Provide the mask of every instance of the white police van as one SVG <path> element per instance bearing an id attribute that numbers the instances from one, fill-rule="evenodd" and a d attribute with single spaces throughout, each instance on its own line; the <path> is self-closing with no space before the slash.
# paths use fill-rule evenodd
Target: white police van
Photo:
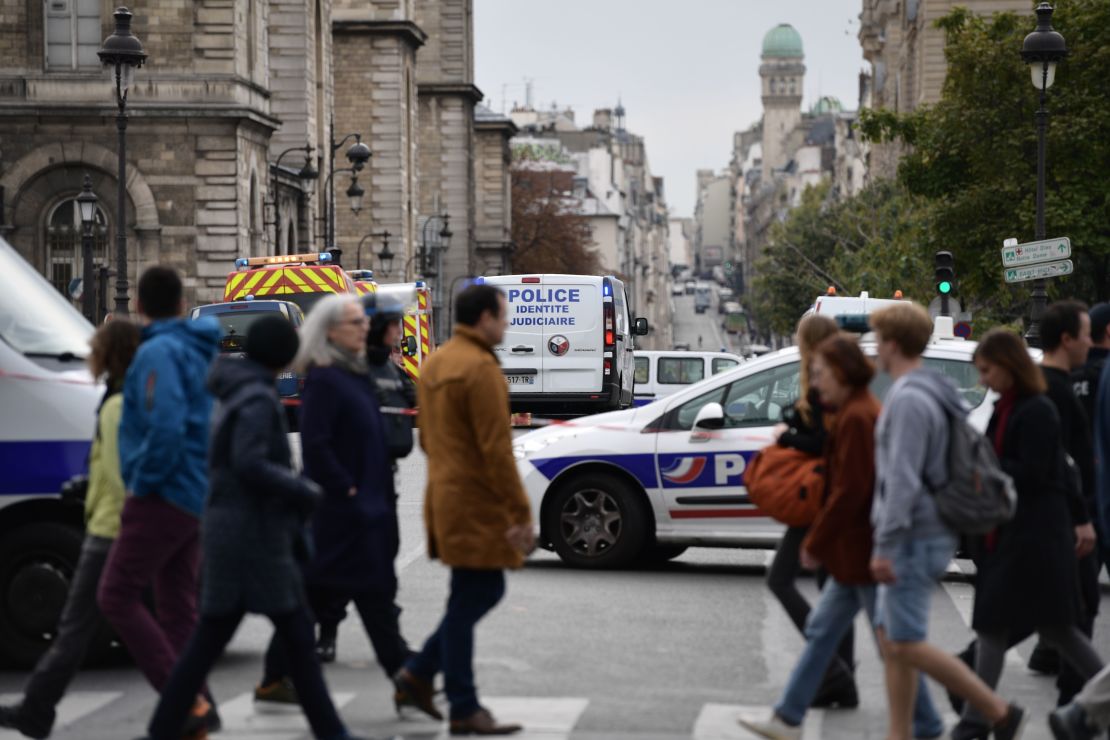
<path id="1" fill-rule="evenodd" d="M 61 485 L 72 476 L 85 473 L 98 404 L 104 389 L 91 378 L 85 363 L 94 327 L 48 282 L 4 240 L 0 239 L 0 472 L 0 663 L 25 667 L 33 664 L 52 639 L 83 540 L 83 509 L 60 500 Z M 94 655 L 111 642 L 106 634 L 97 643 Z"/>
<path id="2" fill-rule="evenodd" d="M 642 406 L 672 394 L 692 384 L 735 367 L 744 361 L 740 356 L 725 352 L 701 351 L 680 351 L 636 350 L 634 354 L 635 372 L 634 406 Z"/>
<path id="3" fill-rule="evenodd" d="M 509 309 L 509 325 L 503 343 L 495 349 L 508 383 L 513 410 L 566 415 L 626 408 L 633 403 L 634 375 L 634 336 L 646 334 L 649 328 L 645 319 L 632 320 L 624 284 L 615 277 L 546 274 L 485 277 L 484 283 L 498 287 L 506 293 Z"/>
<path id="4" fill-rule="evenodd" d="M 514 440 L 514 454 L 539 526 L 539 544 L 555 551 L 567 563 L 582 567 L 605 568 L 675 557 L 691 546 L 730 547 L 771 547 L 781 538 L 782 526 L 765 516 L 750 503 L 742 482 L 746 465 L 757 451 L 771 442 L 772 429 L 781 419 L 782 411 L 796 401 L 799 391 L 799 354 L 793 346 L 753 360 L 643 407 L 590 417 L 530 432 Z M 945 332 L 929 344 L 924 363 L 952 378 L 973 410 L 971 422 L 983 430 L 993 408 L 972 361 L 975 343 L 951 338 L 951 319 L 943 319 Z M 889 377 L 878 375 L 872 389 L 881 397 L 889 387 Z M 865 337 L 862 345 L 866 353 L 874 357 L 875 345 Z"/>

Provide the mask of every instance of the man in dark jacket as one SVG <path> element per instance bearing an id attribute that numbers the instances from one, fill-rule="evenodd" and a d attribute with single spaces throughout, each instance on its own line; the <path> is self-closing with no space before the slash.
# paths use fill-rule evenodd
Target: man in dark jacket
<path id="1" fill-rule="evenodd" d="M 213 401 L 203 381 L 217 348 L 219 329 L 214 320 L 185 321 L 182 280 L 172 268 L 156 266 L 145 271 L 139 280 L 137 308 L 143 323 L 142 342 L 125 378 L 119 440 L 122 479 L 128 494 L 121 515 L 120 534 L 111 548 L 99 586 L 97 603 L 154 689 L 160 692 L 195 626 L 200 548 L 199 522 L 208 487 L 206 466 L 209 418 Z M 194 713 L 207 717 L 209 729 L 219 726 L 215 710 L 199 698 Z M 143 602 L 143 596 L 153 585 L 157 619 Z"/>
<path id="2" fill-rule="evenodd" d="M 1088 314 L 1090 322 L 1091 346 L 1084 364 L 1072 372 L 1075 394 L 1083 407 L 1091 426 L 1093 439 L 1093 427 L 1096 416 L 1096 403 L 1100 377 L 1110 355 L 1110 303 L 1099 303 L 1092 307 Z"/>
<path id="3" fill-rule="evenodd" d="M 1075 301 L 1059 301 L 1049 306 L 1041 322 L 1042 345 L 1044 352 L 1042 370 L 1048 386 L 1047 395 L 1056 407 L 1061 423 L 1061 442 L 1080 472 L 1081 490 L 1072 490 L 1069 508 L 1075 529 L 1081 594 L 1085 603 L 1079 628 L 1090 638 L 1099 606 L 1098 563 L 1095 547 L 1097 538 L 1093 524 L 1095 475 L 1093 446 L 1088 418 L 1075 392 L 1071 374 L 1085 365 L 1091 345 L 1090 320 L 1085 304 Z M 1068 665 L 1061 663 L 1055 654 L 1039 644 L 1030 659 L 1030 668 L 1037 670 L 1045 666 L 1059 665 L 1060 676 L 1057 683 L 1060 693 L 1060 704 L 1067 703 L 1082 687 L 1084 682 Z"/>

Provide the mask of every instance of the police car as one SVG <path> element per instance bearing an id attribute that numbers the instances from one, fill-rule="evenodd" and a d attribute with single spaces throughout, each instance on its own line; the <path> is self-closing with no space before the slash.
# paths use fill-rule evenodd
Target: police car
<path id="1" fill-rule="evenodd" d="M 752 505 L 743 486 L 743 472 L 754 454 L 772 441 L 772 429 L 799 394 L 799 353 L 793 346 L 755 359 L 643 407 L 589 417 L 533 431 L 514 440 L 514 455 L 539 525 L 539 541 L 569 564 L 589 568 L 607 568 L 675 557 L 691 546 L 730 547 L 768 547 L 776 545 L 783 528 Z M 925 364 L 951 377 L 973 410 L 971 422 L 983 430 L 993 408 L 986 389 L 981 386 L 971 358 L 976 344 L 953 338 L 951 319 L 939 319 L 937 332 L 925 353 Z M 878 375 L 872 389 L 882 398 L 891 383 L 888 376 Z M 865 337 L 862 346 L 869 355 L 875 356 L 875 344 Z"/>

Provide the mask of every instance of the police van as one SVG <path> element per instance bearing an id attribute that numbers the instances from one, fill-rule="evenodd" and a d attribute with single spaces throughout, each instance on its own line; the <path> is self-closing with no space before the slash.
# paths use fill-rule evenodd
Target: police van
<path id="1" fill-rule="evenodd" d="M 86 472 L 96 413 L 104 388 L 90 376 L 85 361 L 94 327 L 40 274 L 5 241 L 0 239 L 0 474 L 0 665 L 28 667 L 34 663 L 52 639 L 83 541 L 83 508 L 60 500 L 59 491 L 67 479 Z M 94 641 L 92 655 L 103 654 L 112 638 L 106 632 Z"/>
<path id="2" fill-rule="evenodd" d="M 535 411 L 561 415 L 589 413 L 626 408 L 632 404 L 634 389 L 634 336 L 648 334 L 647 319 L 632 319 L 623 282 L 612 276 L 554 275 L 515 275 L 484 278 L 483 282 L 503 289 L 509 302 L 509 324 L 503 343 L 495 349 L 510 388 L 511 405 L 514 411 Z"/>
<path id="3" fill-rule="evenodd" d="M 609 568 L 675 557 L 691 546 L 728 547 L 773 547 L 784 529 L 749 502 L 742 476 L 753 455 L 772 441 L 772 430 L 799 395 L 799 353 L 794 346 L 757 358 L 642 407 L 580 419 L 534 431 L 514 439 L 514 455 L 539 527 L 539 544 L 556 552 L 566 563 L 585 568 Z M 971 357 L 977 344 L 952 337 L 952 319 L 937 319 L 938 330 L 925 353 L 925 364 L 952 379 L 973 411 L 969 421 L 984 430 L 992 409 L 990 393 L 981 385 Z M 890 378 L 880 373 L 871 388 L 881 398 L 890 387 Z M 865 337 L 861 345 L 868 356 L 876 355 L 875 343 Z"/>

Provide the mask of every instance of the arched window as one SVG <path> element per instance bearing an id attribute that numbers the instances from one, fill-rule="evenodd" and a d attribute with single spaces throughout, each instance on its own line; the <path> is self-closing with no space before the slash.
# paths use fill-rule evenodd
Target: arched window
<path id="1" fill-rule="evenodd" d="M 63 295 L 68 295 L 69 283 L 76 277 L 83 277 L 82 226 L 79 209 L 75 199 L 67 199 L 56 205 L 50 212 L 46 221 L 46 258 L 47 278 Z M 99 267 L 108 263 L 108 233 L 106 213 L 98 205 L 93 233 L 93 265 Z"/>
<path id="2" fill-rule="evenodd" d="M 45 59 L 47 70 L 96 69 L 101 65 L 96 53 L 104 39 L 100 23 L 100 10 L 101 0 L 44 0 Z"/>

